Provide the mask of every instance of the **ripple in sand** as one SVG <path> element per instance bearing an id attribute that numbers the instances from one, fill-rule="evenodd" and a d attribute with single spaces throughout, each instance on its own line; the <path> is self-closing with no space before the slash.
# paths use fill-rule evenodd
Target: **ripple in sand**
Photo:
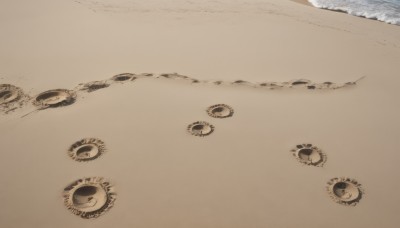
<path id="1" fill-rule="evenodd" d="M 94 138 L 86 138 L 88 139 L 83 139 L 71 145 L 68 151 L 68 155 L 73 159 L 77 161 L 88 161 L 93 160 L 97 158 L 103 154 L 106 150 L 104 142 L 98 139 Z"/>
<path id="2" fill-rule="evenodd" d="M 362 196 L 364 193 L 364 191 L 361 186 L 356 180 L 342 177 L 343 178 L 333 178 L 328 182 L 327 189 L 328 192 L 333 201 L 343 205 L 349 205 L 354 206 L 361 200 Z"/>
<path id="3" fill-rule="evenodd" d="M 296 148 L 291 150 L 294 157 L 300 162 L 304 164 L 313 166 L 322 167 L 326 161 L 327 159 L 326 155 L 322 152 L 322 150 L 317 147 L 312 145 L 313 144 L 301 144 L 296 146 Z"/>
<path id="4" fill-rule="evenodd" d="M 101 177 L 94 177 L 88 178 L 80 179 L 74 182 L 65 188 L 63 193 L 64 201 L 65 206 L 71 211 L 75 214 L 83 218 L 89 219 L 90 218 L 95 218 L 101 215 L 110 209 L 113 205 L 116 198 L 116 194 L 112 186 Z"/>
<path id="5" fill-rule="evenodd" d="M 64 106 L 69 105 L 75 102 L 76 98 L 76 94 L 74 91 L 63 89 L 54 89 L 56 90 L 51 90 L 43 92 L 36 96 L 33 102 L 34 105 L 40 108 L 55 107 Z"/>
<path id="6" fill-rule="evenodd" d="M 203 137 L 211 134 L 214 130 L 214 126 L 204 121 L 198 121 L 191 124 L 187 127 L 188 132 L 193 135 Z"/>
<path id="7" fill-rule="evenodd" d="M 121 73 L 123 74 L 119 74 L 112 77 L 111 80 L 118 82 L 131 81 L 136 79 L 135 74 L 129 73 Z"/>
<path id="8" fill-rule="evenodd" d="M 234 112 L 233 108 L 225 104 L 218 104 L 210 106 L 207 110 L 208 115 L 215 118 L 225 118 L 233 116 Z"/>

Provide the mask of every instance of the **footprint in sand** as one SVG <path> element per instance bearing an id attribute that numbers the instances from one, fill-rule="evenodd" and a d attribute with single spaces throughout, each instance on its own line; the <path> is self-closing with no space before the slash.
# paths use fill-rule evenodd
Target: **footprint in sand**
<path id="1" fill-rule="evenodd" d="M 39 108 L 57 107 L 69 105 L 75 102 L 76 100 L 76 94 L 74 91 L 63 89 L 54 89 L 56 90 L 51 90 L 41 93 L 34 98 L 33 103 L 33 104 Z"/>
<path id="2" fill-rule="evenodd" d="M 217 105 L 213 105 L 207 108 L 207 112 L 209 116 L 216 118 L 223 118 L 232 117 L 234 113 L 234 112 L 233 108 L 225 104 L 215 104 Z"/>
<path id="3" fill-rule="evenodd" d="M 283 85 L 279 84 L 281 83 L 273 82 L 264 82 L 262 83 L 258 83 L 257 86 L 262 88 L 263 87 L 271 89 L 276 89 L 283 88 Z"/>
<path id="4" fill-rule="evenodd" d="M 0 84 L 0 105 L 2 105 L 8 103 L 17 101 L 20 97 L 20 93 L 23 91 L 21 89 L 15 86 L 8 84 Z"/>
<path id="5" fill-rule="evenodd" d="M 252 83 L 247 81 L 241 80 L 238 80 L 231 82 L 231 85 L 243 85 L 253 87 L 255 87 L 255 84 Z"/>
<path id="6" fill-rule="evenodd" d="M 73 213 L 83 218 L 89 219 L 90 218 L 95 218 L 101 215 L 110 209 L 113 205 L 116 198 L 116 194 L 111 184 L 100 177 L 93 177 L 87 178 L 80 179 L 74 182 L 65 188 L 63 193 L 64 203 L 67 208 Z"/>
<path id="7" fill-rule="evenodd" d="M 355 206 L 361 199 L 364 193 L 364 191 L 361 186 L 356 180 L 342 177 L 343 178 L 333 178 L 328 182 L 327 189 L 328 193 L 333 201 L 343 205 L 348 205 Z"/>
<path id="8" fill-rule="evenodd" d="M 121 82 L 132 81 L 136 79 L 136 75 L 131 73 L 121 73 L 123 74 L 119 74 L 112 77 L 111 80 L 117 82 Z"/>
<path id="9" fill-rule="evenodd" d="M 309 80 L 303 79 L 298 79 L 296 80 L 291 81 L 288 83 L 291 87 L 300 86 L 307 86 L 313 83 Z"/>
<path id="10" fill-rule="evenodd" d="M 313 166 L 322 167 L 326 161 L 327 160 L 327 156 L 322 152 L 322 150 L 317 147 L 312 145 L 313 144 L 300 144 L 296 146 L 296 148 L 291 150 L 292 153 L 295 158 L 300 162 L 304 164 Z"/>
<path id="11" fill-rule="evenodd" d="M 187 76 L 178 74 L 179 73 L 162 73 L 164 74 L 160 74 L 160 78 L 176 79 L 189 80 L 191 80 L 191 78 Z"/>
<path id="12" fill-rule="evenodd" d="M 91 92 L 101 89 L 106 88 L 110 86 L 106 81 L 94 81 L 92 82 L 81 84 L 79 90 L 81 91 L 85 91 L 90 93 Z"/>
<path id="13" fill-rule="evenodd" d="M 193 135 L 203 137 L 211 134 L 214 130 L 214 126 L 204 121 L 198 121 L 191 124 L 187 127 L 188 132 Z"/>
<path id="14" fill-rule="evenodd" d="M 24 93 L 21 88 L 8 84 L 0 84 L 0 110 L 5 113 L 7 113 L 18 108 L 23 106 L 29 99 L 29 96 L 25 94 Z"/>
<path id="15" fill-rule="evenodd" d="M 68 150 L 68 155 L 73 159 L 80 162 L 93 160 L 97 158 L 103 154 L 106 150 L 106 149 L 105 145 L 103 141 L 95 138 L 86 138 L 74 143 Z"/>

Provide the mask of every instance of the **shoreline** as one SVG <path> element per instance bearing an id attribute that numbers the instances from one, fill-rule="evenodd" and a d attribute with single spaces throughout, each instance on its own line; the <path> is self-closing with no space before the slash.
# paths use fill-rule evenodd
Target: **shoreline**
<path id="1" fill-rule="evenodd" d="M 338 9 L 334 9 L 324 8 L 317 7 L 312 4 L 307 0 L 292 0 L 292 1 L 300 4 L 310 6 L 319 9 L 331 11 L 339 13 L 343 13 L 351 16 L 360 18 L 372 20 L 385 23 L 386 24 L 391 25 L 400 26 L 400 25 L 396 24 L 389 23 L 385 21 L 380 20 L 376 17 L 373 17 L 369 18 L 365 16 L 361 15 L 354 15 L 349 13 L 349 12 L 342 10 Z"/>

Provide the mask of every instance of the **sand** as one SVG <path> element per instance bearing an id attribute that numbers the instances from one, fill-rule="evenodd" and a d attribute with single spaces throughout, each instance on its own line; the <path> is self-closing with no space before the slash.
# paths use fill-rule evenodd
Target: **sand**
<path id="1" fill-rule="evenodd" d="M 2 158 L 0 162 L 1 192 L 0 227 L 174 227 L 305 227 L 309 228 L 332 227 L 395 228 L 399 223 L 400 198 L 398 177 L 400 109 L 396 102 L 399 95 L 400 27 L 312 7 L 292 1 L 273 0 L 211 1 L 122 1 L 17 0 L 0 2 L 0 51 L 0 84 L 8 84 L 22 96 L 18 104 L 1 104 L 0 125 L 0 141 Z M 84 219 L 65 205 L 65 188 L 84 179 L 106 181 L 112 188 L 112 204 L 95 218 Z M 98 158 L 85 162 L 79 162 L 71 158 L 68 151 L 75 142 L 88 138 L 100 139 L 108 150 Z M 292 150 L 302 144 L 313 144 L 327 156 L 322 167 L 304 164 L 294 157 Z M 89 209 L 108 201 L 106 195 L 96 183 L 96 194 L 93 188 L 75 191 L 77 205 Z M 214 127 L 213 132 L 204 138 L 189 134 L 187 126 L 197 121 L 205 121 Z M 226 103 L 235 113 L 228 118 L 214 118 L 207 113 L 209 106 Z M 32 103 L 41 93 L 51 90 L 64 91 L 51 98 L 39 99 L 53 105 L 36 106 Z M 350 183 L 330 186 L 342 177 Z M 5 92 L 0 100 L 8 99 L 16 93 Z M 128 76 L 128 80 L 115 80 L 114 75 Z"/>
<path id="2" fill-rule="evenodd" d="M 292 0 L 292 1 L 306 5 L 311 6 L 313 5 L 307 0 Z"/>

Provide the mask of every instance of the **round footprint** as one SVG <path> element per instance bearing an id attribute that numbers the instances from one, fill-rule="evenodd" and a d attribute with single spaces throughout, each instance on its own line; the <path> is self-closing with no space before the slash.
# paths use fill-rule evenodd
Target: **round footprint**
<path id="1" fill-rule="evenodd" d="M 361 186 L 356 180 L 348 178 L 332 178 L 328 183 L 327 190 L 331 198 L 336 202 L 345 205 L 353 205 L 353 206 L 357 204 L 361 198 L 363 193 L 363 188 L 362 190 Z"/>
<path id="2" fill-rule="evenodd" d="M 203 137 L 211 134 L 214 130 L 214 126 L 206 122 L 202 121 L 198 121 L 189 125 L 188 128 L 187 127 L 189 133 L 193 135 Z"/>
<path id="3" fill-rule="evenodd" d="M 64 189 L 64 203 L 67 208 L 75 214 L 83 218 L 95 218 L 101 215 L 111 208 L 116 198 L 116 195 L 112 187 L 109 182 L 104 181 L 104 179 L 99 177 L 88 178 L 80 179 L 71 184 Z"/>
<path id="4" fill-rule="evenodd" d="M 291 150 L 292 153 L 295 158 L 300 162 L 307 165 L 322 167 L 326 161 L 326 156 L 318 147 L 314 146 L 311 144 L 301 144 L 296 146 L 296 148 Z"/>
<path id="5" fill-rule="evenodd" d="M 1 84 L 0 87 L 0 105 L 1 105 L 16 101 L 21 97 L 20 94 L 22 93 L 21 89 L 15 86 L 7 84 Z"/>
<path id="6" fill-rule="evenodd" d="M 88 161 L 93 160 L 97 158 L 106 151 L 105 145 L 104 142 L 98 139 L 93 138 L 89 138 L 87 139 L 83 139 L 71 145 L 68 151 L 68 155 L 73 159 L 77 161 Z"/>
<path id="7" fill-rule="evenodd" d="M 115 81 L 120 82 L 127 81 L 135 79 L 135 74 L 129 73 L 121 73 L 123 74 L 119 74 L 112 77 L 112 80 Z"/>
<path id="8" fill-rule="evenodd" d="M 208 108 L 207 111 L 208 115 L 215 118 L 225 118 L 230 117 L 233 115 L 234 111 L 231 107 L 225 104 L 216 104 L 218 105 L 213 105 Z"/>
<path id="9" fill-rule="evenodd" d="M 40 107 L 56 107 L 68 105 L 74 103 L 76 99 L 76 95 L 74 91 L 72 91 L 64 89 L 54 89 L 56 90 L 51 90 L 43 92 L 36 96 L 33 102 L 34 105 Z"/>

